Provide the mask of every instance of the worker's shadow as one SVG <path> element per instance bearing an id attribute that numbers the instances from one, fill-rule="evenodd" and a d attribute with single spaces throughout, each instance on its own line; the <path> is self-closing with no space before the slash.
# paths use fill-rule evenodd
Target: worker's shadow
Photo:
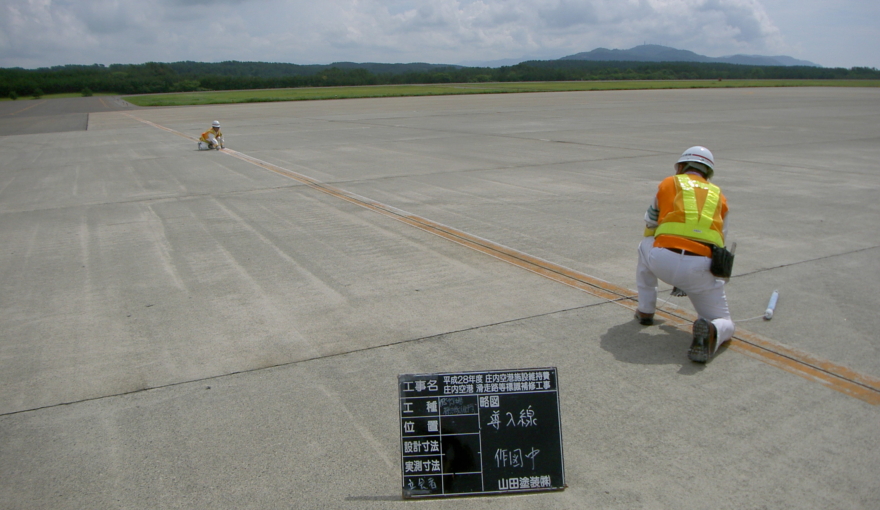
<path id="1" fill-rule="evenodd" d="M 687 352 L 692 340 L 690 334 L 665 323 L 662 319 L 655 319 L 655 326 L 644 326 L 633 320 L 613 327 L 600 337 L 600 344 L 601 348 L 612 354 L 616 360 L 627 363 L 646 365 L 680 365 L 679 374 L 686 375 L 692 375 L 698 373 L 704 369 L 706 365 L 692 362 L 687 358 Z"/>

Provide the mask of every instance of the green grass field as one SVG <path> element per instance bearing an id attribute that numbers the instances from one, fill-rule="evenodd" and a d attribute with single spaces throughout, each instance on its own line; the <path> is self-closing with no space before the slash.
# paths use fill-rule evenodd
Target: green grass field
<path id="1" fill-rule="evenodd" d="M 751 80 L 703 81 L 699 80 L 657 81 L 601 81 L 545 82 L 474 83 L 452 84 L 364 86 L 302 88 L 198 92 L 125 96 L 126 100 L 139 106 L 173 106 L 240 103 L 386 97 L 479 94 L 618 90 L 766 87 L 880 87 L 880 80 Z"/>

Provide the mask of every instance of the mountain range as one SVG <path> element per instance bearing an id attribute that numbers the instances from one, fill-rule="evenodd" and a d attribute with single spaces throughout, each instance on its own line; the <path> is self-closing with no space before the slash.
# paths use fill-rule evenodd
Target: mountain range
<path id="1" fill-rule="evenodd" d="M 646 44 L 625 50 L 598 48 L 588 52 L 583 52 L 563 57 L 558 60 L 620 61 L 655 62 L 684 62 L 721 63 L 760 66 L 799 66 L 822 67 L 817 64 L 807 61 L 785 56 L 736 55 L 720 57 L 709 57 L 686 50 L 681 50 L 660 45 Z"/>

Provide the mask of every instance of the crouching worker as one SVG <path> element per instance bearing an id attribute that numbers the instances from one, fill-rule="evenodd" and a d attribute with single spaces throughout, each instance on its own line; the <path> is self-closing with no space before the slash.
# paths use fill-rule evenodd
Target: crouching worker
<path id="1" fill-rule="evenodd" d="M 220 149 L 225 147 L 219 121 L 214 120 L 211 128 L 202 134 L 199 140 L 198 145 L 199 150 Z"/>
<path id="2" fill-rule="evenodd" d="M 688 353 L 689 360 L 705 364 L 723 343 L 734 335 L 734 324 L 731 319 L 724 287 L 726 281 L 710 272 L 714 247 L 723 248 L 727 229 L 727 202 L 719 187 L 709 183 L 714 173 L 714 156 L 706 147 L 696 146 L 686 150 L 674 165 L 675 175 L 667 177 L 659 184 L 657 193 L 645 216 L 646 227 L 645 238 L 640 244 L 637 270 L 638 306 L 635 318 L 643 325 L 652 325 L 658 294 L 658 279 L 685 291 L 699 316 L 692 329 L 693 340 Z M 729 277 L 730 264 L 725 275 Z"/>

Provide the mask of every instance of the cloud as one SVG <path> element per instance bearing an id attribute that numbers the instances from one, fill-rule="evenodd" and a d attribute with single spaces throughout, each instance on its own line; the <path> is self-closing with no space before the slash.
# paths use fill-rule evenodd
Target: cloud
<path id="1" fill-rule="evenodd" d="M 4 0 L 0 12 L 0 66 L 34 66 L 73 63 L 138 63 L 148 61 L 197 60 L 201 61 L 244 60 L 326 63 L 342 60 L 396 62 L 420 61 L 453 63 L 468 60 L 489 60 L 526 54 L 554 58 L 599 47 L 628 48 L 644 42 L 659 43 L 708 54 L 779 52 L 785 47 L 781 34 L 758 0 L 323 0 L 154 0 Z"/>
<path id="2" fill-rule="evenodd" d="M 595 9 L 592 3 L 588 2 L 573 0 L 561 0 L 557 2 L 552 2 L 548 5 L 538 8 L 538 14 L 540 18 L 549 28 L 556 29 L 567 29 L 573 27 L 584 25 L 593 25 L 598 23 L 599 19 Z"/>
<path id="3" fill-rule="evenodd" d="M 336 28 L 334 35 L 343 37 L 347 46 L 359 47 L 362 53 L 392 51 L 411 48 L 450 58 L 458 57 L 501 56 L 525 52 L 568 53 L 588 50 L 598 46 L 630 47 L 645 41 L 687 44 L 696 50 L 707 51 L 718 49 L 756 52 L 783 49 L 782 38 L 758 0 L 478 0 L 474 1 L 448 0 L 396 3 L 394 11 L 385 7 L 382 1 L 364 0 L 356 2 L 334 2 L 344 26 Z"/>
<path id="4" fill-rule="evenodd" d="M 716 33 L 733 40 L 736 44 L 744 46 L 754 45 L 762 49 L 767 48 L 774 49 L 782 47 L 781 34 L 768 15 L 761 4 L 756 0 L 709 0 L 695 10 L 698 16 L 704 15 L 715 21 L 707 27 L 713 32 L 709 33 L 704 30 L 706 37 Z"/>

